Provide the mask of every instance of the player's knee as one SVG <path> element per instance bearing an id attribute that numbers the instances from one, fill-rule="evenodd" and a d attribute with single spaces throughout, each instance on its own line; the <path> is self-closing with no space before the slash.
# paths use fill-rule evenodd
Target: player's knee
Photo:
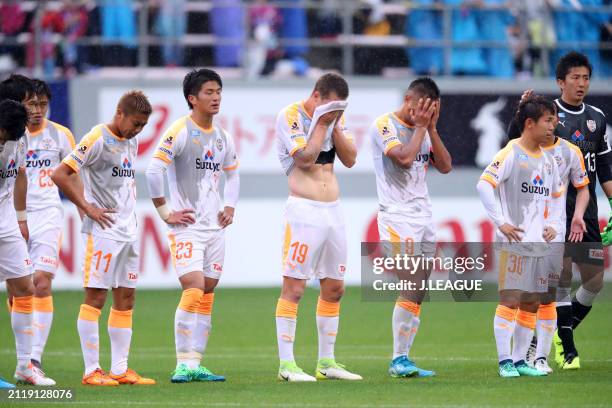
<path id="1" fill-rule="evenodd" d="M 285 299 L 293 303 L 299 303 L 304 293 L 304 287 L 299 285 L 283 285 L 282 293 L 281 294 L 281 298 Z"/>
<path id="2" fill-rule="evenodd" d="M 519 305 L 520 302 L 516 299 L 504 299 L 506 300 L 502 300 L 498 303 L 502 306 L 504 306 L 510 309 L 518 309 Z"/>
<path id="3" fill-rule="evenodd" d="M 545 293 L 540 296 L 540 300 L 539 303 L 543 305 L 548 304 L 549 304 L 555 301 L 555 294 L 549 293 Z"/>
<path id="4" fill-rule="evenodd" d="M 7 280 L 7 288 L 10 294 L 14 297 L 19 297 L 34 296 L 34 286 L 32 280 L 30 276 L 24 277 L 15 279 Z"/>
<path id="5" fill-rule="evenodd" d="M 218 279 L 209 278 L 205 278 L 204 289 L 204 293 L 213 293 L 219 281 Z"/>
<path id="6" fill-rule="evenodd" d="M 521 301 L 519 305 L 519 309 L 525 311 L 529 312 L 536 313 L 540 304 L 539 299 L 525 299 Z"/>
<path id="7" fill-rule="evenodd" d="M 104 306 L 106 298 L 106 292 L 101 291 L 97 291 L 95 292 L 91 292 L 86 294 L 86 298 L 84 303 L 97 309 L 102 309 Z"/>
<path id="8" fill-rule="evenodd" d="M 44 297 L 51 296 L 52 282 L 52 276 L 45 272 L 37 272 L 34 276 L 34 286 L 35 288 L 34 293 L 36 297 Z"/>
<path id="9" fill-rule="evenodd" d="M 321 292 L 321 296 L 325 301 L 332 302 L 339 302 L 342 297 L 344 293 L 344 285 L 340 284 L 329 287 L 322 288 Z"/>
<path id="10" fill-rule="evenodd" d="M 201 302 L 203 291 L 198 288 L 191 288 L 189 289 L 185 289 L 182 293 L 178 308 L 184 311 L 193 313 L 197 312 L 199 306 Z"/>

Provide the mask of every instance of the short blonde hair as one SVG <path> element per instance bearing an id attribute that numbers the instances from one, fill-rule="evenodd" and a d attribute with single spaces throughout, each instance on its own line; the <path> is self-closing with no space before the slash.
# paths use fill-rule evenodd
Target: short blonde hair
<path id="1" fill-rule="evenodd" d="M 148 116 L 152 114 L 152 107 L 147 97 L 142 91 L 138 90 L 131 90 L 122 95 L 118 103 L 118 107 L 121 111 L 127 115 L 134 114 L 144 114 Z"/>

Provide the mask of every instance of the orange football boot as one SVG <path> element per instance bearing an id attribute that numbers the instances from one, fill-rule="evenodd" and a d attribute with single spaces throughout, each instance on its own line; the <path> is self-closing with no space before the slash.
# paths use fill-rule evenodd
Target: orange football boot
<path id="1" fill-rule="evenodd" d="M 118 375 L 110 374 L 110 378 L 114 380 L 120 384 L 141 385 L 153 385 L 157 383 L 154 379 L 146 378 L 142 377 L 133 370 L 128 368 L 125 373 Z"/>
<path id="2" fill-rule="evenodd" d="M 83 385 L 106 386 L 118 386 L 119 382 L 113 379 L 105 372 L 99 368 L 89 374 L 83 377 L 82 382 Z"/>

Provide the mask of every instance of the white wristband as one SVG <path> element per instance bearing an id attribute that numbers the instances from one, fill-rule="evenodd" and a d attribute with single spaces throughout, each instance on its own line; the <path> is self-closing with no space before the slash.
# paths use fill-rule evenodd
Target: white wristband
<path id="1" fill-rule="evenodd" d="M 27 211 L 23 210 L 21 211 L 16 211 L 17 217 L 18 222 L 27 221 Z"/>
<path id="2" fill-rule="evenodd" d="M 166 221 L 170 216 L 170 210 L 166 203 L 165 204 L 158 207 L 156 207 L 156 209 L 162 220 Z"/>

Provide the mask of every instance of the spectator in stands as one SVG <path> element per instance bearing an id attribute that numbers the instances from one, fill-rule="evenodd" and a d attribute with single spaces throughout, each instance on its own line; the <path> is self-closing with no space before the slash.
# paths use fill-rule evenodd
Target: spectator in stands
<path id="1" fill-rule="evenodd" d="M 443 38 L 443 17 L 440 9 L 442 5 L 442 0 L 416 0 L 411 3 L 416 7 L 408 10 L 405 28 L 405 32 L 408 38 L 418 41 L 441 41 Z M 441 47 L 413 46 L 406 50 L 409 58 L 411 67 L 417 75 L 434 75 L 443 73 L 443 52 Z M 426 8 L 417 8 L 419 7 L 428 7 Z"/>
<path id="2" fill-rule="evenodd" d="M 186 31 L 187 20 L 186 5 L 186 0 L 153 0 L 151 5 L 160 7 L 156 23 L 156 31 L 163 39 L 163 58 L 165 66 L 179 66 L 184 64 L 184 52 L 183 47 L 180 42 Z"/>
<path id="3" fill-rule="evenodd" d="M 102 35 L 104 40 L 115 43 L 105 47 L 105 62 L 122 66 L 134 65 L 135 57 L 135 49 L 137 45 L 137 37 L 134 7 L 133 0 L 100 0 L 102 24 Z"/>
<path id="4" fill-rule="evenodd" d="M 443 0 L 446 5 L 455 7 L 452 12 L 452 22 L 451 35 L 452 41 L 465 44 L 473 41 L 477 41 L 481 40 L 477 19 L 477 8 L 482 7 L 482 0 Z M 451 60 L 451 68 L 452 74 L 459 75 L 484 75 L 487 71 L 482 49 L 478 47 L 467 47 L 463 46 L 452 49 Z"/>
<path id="5" fill-rule="evenodd" d="M 250 34 L 251 40 L 248 51 L 248 61 L 246 65 L 247 71 L 247 77 L 252 78 L 262 75 L 268 75 L 273 71 L 276 63 L 281 56 L 281 52 L 278 46 L 278 34 L 281 22 L 281 16 L 279 10 L 274 6 L 268 4 L 267 0 L 256 0 L 254 5 L 249 8 L 249 18 Z"/>
<path id="6" fill-rule="evenodd" d="M 8 0 L 0 2 L 0 32 L 11 41 L 15 41 L 18 34 L 23 30 L 26 16 L 19 3 L 19 0 Z M 4 54 L 8 54 L 13 61 L 17 62 L 20 58 L 20 47 L 17 45 L 8 45 L 0 44 L 0 55 Z"/>
<path id="7" fill-rule="evenodd" d="M 490 76 L 504 78 L 512 78 L 514 75 L 514 64 L 509 41 L 511 28 L 515 22 L 510 10 L 508 0 L 484 0 L 483 7 L 477 11 L 478 23 L 481 40 L 499 42 L 503 44 L 501 47 L 484 47 L 483 52 L 487 70 L 486 74 Z"/>
<path id="8" fill-rule="evenodd" d="M 517 10 L 522 13 L 523 18 L 520 32 L 526 32 L 528 36 L 529 48 L 527 58 L 528 63 L 526 64 L 534 76 L 539 77 L 545 75 L 545 65 L 547 60 L 545 57 L 545 49 L 549 56 L 556 44 L 556 36 L 553 15 L 553 9 L 557 0 L 522 0 L 517 3 Z"/>
<path id="9" fill-rule="evenodd" d="M 322 38 L 332 38 L 338 36 L 342 31 L 342 24 L 340 15 L 339 15 L 342 10 L 341 0 L 321 0 L 320 8 L 317 11 L 317 16 L 316 25 L 312 27 L 311 35 Z"/>
<path id="10" fill-rule="evenodd" d="M 363 3 L 368 6 L 354 15 L 354 29 L 356 33 L 362 32 L 364 35 L 378 37 L 390 36 L 391 30 L 391 26 L 384 11 L 382 0 L 363 0 Z M 393 50 L 386 47 L 372 46 L 356 47 L 354 54 L 354 72 L 359 75 L 381 75 L 384 68 L 390 64 L 394 59 Z"/>
<path id="11" fill-rule="evenodd" d="M 214 46 L 214 60 L 216 66 L 231 67 L 237 67 L 241 65 L 242 53 L 242 45 L 245 35 L 243 7 L 240 0 L 212 0 L 213 7 L 209 15 L 211 20 L 213 34 L 223 43 Z"/>
<path id="12" fill-rule="evenodd" d="M 82 67 L 85 62 L 84 53 L 84 47 L 77 45 L 76 42 L 87 33 L 89 18 L 85 0 L 63 0 L 63 8 L 61 12 L 64 27 L 63 50 L 63 55 L 64 71 L 65 75 L 69 77 L 74 75 L 78 72 L 82 72 Z"/>
<path id="13" fill-rule="evenodd" d="M 55 72 L 57 53 L 57 47 L 55 35 L 60 34 L 64 32 L 64 23 L 60 12 L 45 5 L 40 17 L 40 31 L 37 43 L 36 32 L 36 18 L 32 19 L 30 26 L 30 30 L 31 36 L 27 48 L 26 62 L 28 67 L 33 68 L 36 63 L 36 52 L 39 52 L 41 60 L 44 76 L 50 78 L 54 76 Z"/>

